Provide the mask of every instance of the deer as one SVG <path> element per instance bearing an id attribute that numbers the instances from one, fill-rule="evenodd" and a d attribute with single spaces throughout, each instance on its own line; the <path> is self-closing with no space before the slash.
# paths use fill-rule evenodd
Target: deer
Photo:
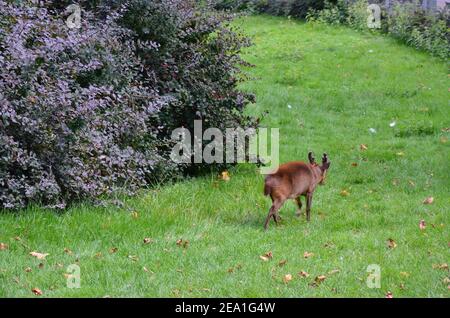
<path id="1" fill-rule="evenodd" d="M 297 216 L 300 218 L 302 206 L 301 196 L 306 197 L 306 218 L 308 223 L 310 220 L 310 212 L 312 204 L 313 195 L 317 185 L 324 185 L 327 172 L 331 164 L 326 153 L 323 154 L 321 166 L 316 163 L 313 152 L 308 153 L 309 164 L 301 161 L 289 162 L 281 165 L 275 173 L 267 175 L 265 179 L 264 190 L 264 195 L 272 197 L 272 205 L 264 224 L 264 229 L 267 230 L 271 216 L 277 225 L 281 218 L 278 212 L 286 200 L 292 199 L 297 203 L 298 209 Z"/>

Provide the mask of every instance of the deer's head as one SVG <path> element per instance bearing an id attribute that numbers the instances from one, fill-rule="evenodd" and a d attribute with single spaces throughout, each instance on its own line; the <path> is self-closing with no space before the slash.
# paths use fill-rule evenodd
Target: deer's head
<path id="1" fill-rule="evenodd" d="M 320 165 L 315 162 L 314 154 L 311 152 L 308 153 L 308 158 L 311 165 L 318 170 L 320 175 L 320 179 L 318 183 L 321 185 L 325 184 L 326 175 L 331 163 L 328 158 L 328 154 L 324 153 L 322 159 L 322 164 Z"/>

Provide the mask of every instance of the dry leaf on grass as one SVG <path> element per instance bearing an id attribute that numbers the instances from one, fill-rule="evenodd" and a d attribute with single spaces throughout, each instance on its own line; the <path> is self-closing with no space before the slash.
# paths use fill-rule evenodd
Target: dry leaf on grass
<path id="1" fill-rule="evenodd" d="M 360 146 L 360 150 L 363 151 L 368 150 L 368 146 L 365 144 L 361 144 Z"/>
<path id="2" fill-rule="evenodd" d="M 393 249 L 397 247 L 397 245 L 395 241 L 393 239 L 389 238 L 387 241 L 387 244 L 388 248 Z"/>
<path id="3" fill-rule="evenodd" d="M 39 296 L 43 294 L 43 292 L 38 288 L 33 288 L 32 291 L 35 295 Z"/>
<path id="4" fill-rule="evenodd" d="M 117 247 L 114 247 L 110 249 L 109 252 L 111 254 L 115 253 L 119 250 L 118 249 Z"/>
<path id="5" fill-rule="evenodd" d="M 345 197 L 350 195 L 349 191 L 348 191 L 345 189 L 341 191 L 340 194 L 341 196 Z"/>
<path id="6" fill-rule="evenodd" d="M 385 298 L 393 298 L 393 296 L 392 292 L 388 291 L 385 296 Z"/>
<path id="7" fill-rule="evenodd" d="M 66 248 L 64 248 L 64 252 L 67 254 L 71 255 L 72 253 L 72 251 L 70 249 Z"/>
<path id="8" fill-rule="evenodd" d="M 448 264 L 446 263 L 442 263 L 444 264 L 433 264 L 432 267 L 433 269 L 437 269 L 448 270 L 449 268 Z"/>
<path id="9" fill-rule="evenodd" d="M 285 284 L 286 284 L 290 282 L 293 278 L 291 274 L 286 274 L 285 276 L 284 274 L 283 281 Z"/>
<path id="10" fill-rule="evenodd" d="M 260 256 L 259 256 L 261 260 L 265 261 L 269 261 L 268 260 L 273 258 L 273 254 L 270 250 L 269 252 L 267 252 L 264 254 Z"/>
<path id="11" fill-rule="evenodd" d="M 221 180 L 225 181 L 229 181 L 230 180 L 230 176 L 228 172 L 229 171 L 224 171 L 219 175 L 221 176 L 219 176 Z"/>
<path id="12" fill-rule="evenodd" d="M 301 277 L 306 277 L 304 278 L 309 277 L 309 274 L 305 271 L 301 271 L 297 274 Z"/>
<path id="13" fill-rule="evenodd" d="M 0 243 L 0 250 L 7 250 L 9 248 L 7 244 L 4 243 Z"/>
<path id="14" fill-rule="evenodd" d="M 419 228 L 420 230 L 424 230 L 426 227 L 426 225 L 425 220 L 421 220 L 419 223 Z"/>
<path id="15" fill-rule="evenodd" d="M 47 255 L 48 256 L 50 254 L 46 253 L 41 253 L 33 251 L 33 252 L 28 253 L 32 256 L 37 258 L 38 259 L 45 259 Z"/>
<path id="16" fill-rule="evenodd" d="M 178 239 L 176 242 L 177 245 L 184 248 L 187 248 L 189 244 L 189 241 L 188 240 Z"/>
<path id="17" fill-rule="evenodd" d="M 434 202 L 434 198 L 432 197 L 427 197 L 423 202 L 423 204 L 432 204 Z"/>
<path id="18" fill-rule="evenodd" d="M 316 277 L 314 281 L 318 284 L 319 284 L 324 281 L 327 277 L 324 275 L 320 275 Z"/>
<path id="19" fill-rule="evenodd" d="M 146 244 L 152 243 L 154 241 L 150 238 L 144 238 L 143 243 Z"/>
<path id="20" fill-rule="evenodd" d="M 315 254 L 310 252 L 305 251 L 303 255 L 304 258 L 306 259 L 313 256 Z"/>
<path id="21" fill-rule="evenodd" d="M 407 278 L 408 277 L 410 276 L 410 273 L 406 272 L 400 272 L 400 275 Z"/>
<path id="22" fill-rule="evenodd" d="M 285 259 L 283 260 L 282 260 L 277 264 L 281 267 L 284 266 L 287 262 L 287 260 Z"/>
<path id="23" fill-rule="evenodd" d="M 29 267 L 27 267 L 26 269 L 25 267 L 25 272 L 30 272 L 33 270 Z"/>

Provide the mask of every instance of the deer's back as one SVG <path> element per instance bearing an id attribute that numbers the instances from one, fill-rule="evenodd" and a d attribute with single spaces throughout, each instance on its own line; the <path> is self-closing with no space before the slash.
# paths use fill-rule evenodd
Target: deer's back
<path id="1" fill-rule="evenodd" d="M 289 162 L 281 165 L 276 173 L 271 175 L 268 175 L 265 180 L 265 187 L 264 191 L 266 195 L 271 195 L 272 198 L 280 198 L 282 199 L 295 198 L 310 191 L 313 179 L 313 173 L 310 166 L 303 162 Z"/>

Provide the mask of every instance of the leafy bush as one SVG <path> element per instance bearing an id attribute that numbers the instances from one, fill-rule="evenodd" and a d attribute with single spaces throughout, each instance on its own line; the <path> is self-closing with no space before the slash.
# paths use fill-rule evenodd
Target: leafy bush
<path id="1" fill-rule="evenodd" d="M 425 50 L 433 54 L 442 58 L 448 58 L 450 55 L 450 38 L 447 24 L 449 19 L 449 15 L 448 11 L 443 11 L 438 15 L 432 14 L 421 8 L 417 2 L 413 3 L 397 4 L 396 3 L 388 20 L 388 32 L 395 37 L 418 49 Z"/>
<path id="2" fill-rule="evenodd" d="M 197 11 L 192 1 L 172 0 L 143 1 L 134 0 L 127 6 L 122 5 L 123 1 L 98 1 L 100 5 L 93 11 L 83 11 L 81 29 L 70 29 L 65 25 L 62 2 L 47 2 L 43 5 L 36 5 L 36 1 L 9 2 L 0 0 L 0 208 L 20 208 L 32 201 L 60 207 L 76 199 L 96 197 L 122 187 L 132 191 L 166 175 L 176 174 L 179 168 L 169 160 L 171 129 L 178 127 L 191 127 L 194 118 L 202 118 L 206 126 L 230 127 L 254 125 L 254 121 L 241 113 L 251 97 L 235 90 L 240 74 L 236 64 L 241 62 L 238 55 L 241 46 L 249 44 L 243 37 L 224 26 L 229 17 Z M 89 8 L 89 2 L 80 1 L 83 8 Z"/>
<path id="3" fill-rule="evenodd" d="M 450 57 L 450 39 L 448 26 L 449 16 L 448 10 L 444 10 L 438 14 L 432 13 L 422 8 L 417 0 L 413 2 L 395 3 L 390 13 L 380 4 L 381 9 L 381 32 L 387 33 L 400 40 L 418 49 L 427 51 L 434 55 L 444 59 Z M 374 30 L 368 28 L 367 23 L 368 14 L 367 9 L 369 2 L 366 0 L 357 0 L 353 2 L 349 2 L 342 0 L 338 0 L 336 3 L 326 2 L 324 10 L 310 10 L 307 16 L 307 20 L 311 22 L 319 22 L 331 24 L 346 24 L 355 29 L 362 30 Z"/>
<path id="4" fill-rule="evenodd" d="M 318 10 L 323 9 L 325 1 L 323 0 L 216 0 L 215 8 L 221 10 L 246 11 L 264 13 L 280 16 L 290 16 L 300 18 L 305 18 L 309 9 L 313 9 Z"/>
<path id="5" fill-rule="evenodd" d="M 309 9 L 307 16 L 307 21 L 312 22 L 326 23 L 329 24 L 336 25 L 345 23 L 348 15 L 347 8 L 345 0 L 339 0 L 333 3 L 329 1 L 325 0 L 324 8 L 320 10 L 313 9 Z"/>

